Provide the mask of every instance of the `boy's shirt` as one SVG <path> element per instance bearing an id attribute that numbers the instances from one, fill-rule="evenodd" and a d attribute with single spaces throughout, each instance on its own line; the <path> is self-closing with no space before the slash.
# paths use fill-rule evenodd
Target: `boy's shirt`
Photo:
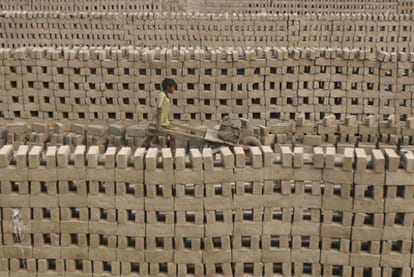
<path id="1" fill-rule="evenodd" d="M 170 100 L 166 93 L 162 91 L 160 91 L 157 96 L 157 105 L 155 111 L 154 109 L 153 118 L 153 123 L 157 125 L 157 118 L 159 112 L 160 114 L 159 116 L 160 120 L 160 126 L 165 127 L 170 127 L 170 123 L 168 119 L 169 115 L 170 105 L 171 105 Z"/>

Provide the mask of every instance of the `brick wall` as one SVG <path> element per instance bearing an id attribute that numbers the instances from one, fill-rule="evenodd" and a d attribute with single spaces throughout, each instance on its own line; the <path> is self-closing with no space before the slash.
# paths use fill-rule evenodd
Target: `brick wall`
<path id="1" fill-rule="evenodd" d="M 63 13 L 47 11 L 3 11 L 0 15 L 0 48 L 15 48 L 27 46 L 102 46 L 179 47 L 232 47 L 236 45 L 242 47 L 301 47 L 324 48 L 333 47 L 346 48 L 357 48 L 371 51 L 404 52 L 414 51 L 413 34 L 413 15 L 374 14 L 342 14 L 297 16 L 293 14 L 276 15 L 221 14 L 149 13 L 139 12 L 135 13 L 105 12 L 77 12 Z"/>
<path id="2" fill-rule="evenodd" d="M 361 148 L 346 148 L 342 154 L 337 153 L 335 147 L 314 147 L 311 153 L 305 153 L 304 147 L 280 147 L 280 152 L 275 152 L 269 147 L 253 147 L 248 150 L 222 148 L 216 155 L 208 148 L 203 150 L 193 149 L 186 153 L 183 149 L 178 149 L 174 160 L 169 149 L 137 149 L 108 147 L 101 155 L 98 146 L 87 147 L 51 146 L 44 150 L 41 146 L 5 145 L 0 150 L 0 209 L 2 218 L 0 248 L 0 273 L 6 276 L 21 275 L 27 272 L 53 276 L 65 274 L 88 276 L 122 275 L 130 276 L 166 274 L 174 276 L 223 274 L 229 276 L 286 276 L 307 274 L 317 276 L 412 276 L 413 173 L 414 157 L 411 152 L 397 154 L 393 149 L 373 150 L 370 154 Z"/>
<path id="3" fill-rule="evenodd" d="M 413 114 L 412 109 L 414 87 L 413 70 L 414 54 L 410 53 L 369 52 L 351 49 L 277 48 L 211 48 L 207 49 L 193 48 L 158 48 L 154 49 L 126 47 L 120 48 L 34 48 L 0 49 L 1 122 L 6 123 L 10 120 L 51 123 L 58 121 L 87 124 L 92 123 L 133 125 L 147 122 L 151 118 L 155 95 L 163 78 L 172 76 L 178 83 L 178 90 L 173 96 L 173 106 L 170 117 L 175 120 L 209 125 L 219 123 L 226 114 L 250 119 L 255 125 L 271 125 L 275 122 L 295 119 L 302 115 L 306 120 L 317 121 L 328 115 L 333 115 L 340 121 L 353 114 L 359 121 L 368 115 L 376 115 L 383 121 L 393 114 L 397 119 L 405 120 Z"/>
<path id="4" fill-rule="evenodd" d="M 203 1 L 197 0 L 188 1 L 172 0 L 157 0 L 147 1 L 141 0 L 137 1 L 125 0 L 117 0 L 83 1 L 80 3 L 76 1 L 62 0 L 53 1 L 47 0 L 38 0 L 34 1 L 20 0 L 3 0 L 0 4 L 0 10 L 52 11 L 66 11 L 103 12 L 107 11 L 116 12 L 148 11 L 152 12 L 181 11 L 212 13 L 243 13 L 254 14 L 266 12 L 267 13 L 294 13 L 298 14 L 315 13 L 335 13 L 338 11 L 350 13 L 379 13 L 408 14 L 413 13 L 414 2 L 409 0 L 405 1 L 397 1 L 369 0 L 359 1 L 357 0 L 344 2 L 335 0 L 294 1 L 284 0 L 277 1 L 267 0 L 257 0 L 253 1 L 241 0 L 228 0 L 224 2 L 216 0 Z"/>
<path id="5" fill-rule="evenodd" d="M 86 0 L 81 2 L 70 0 L 57 0 L 53 1 L 47 0 L 19 0 L 13 1 L 9 0 L 5 0 L 0 3 L 0 10 L 29 11 L 50 11 L 73 12 L 135 12 L 139 11 L 154 12 L 169 12 L 184 11 L 184 7 L 182 1 L 178 0 L 151 0 L 149 1 L 143 0 Z"/>

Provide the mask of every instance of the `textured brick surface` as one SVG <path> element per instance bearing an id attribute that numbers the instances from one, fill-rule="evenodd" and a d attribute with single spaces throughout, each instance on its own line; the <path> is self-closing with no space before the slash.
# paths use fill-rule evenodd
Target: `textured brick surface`
<path id="1" fill-rule="evenodd" d="M 392 149 L 374 150 L 369 155 L 363 148 L 346 148 L 343 155 L 336 153 L 334 148 L 316 148 L 310 153 L 305 153 L 301 147 L 274 152 L 270 147 L 235 148 L 235 152 L 225 147 L 215 154 L 209 149 L 177 149 L 177 156 L 173 160 L 169 148 L 136 149 L 108 147 L 101 155 L 97 146 L 88 148 L 80 145 L 75 148 L 50 146 L 46 149 L 21 145 L 16 152 L 10 151 L 12 145 L 5 145 L 0 150 L 4 157 L 0 174 L 25 169 L 42 172 L 55 169 L 71 172 L 82 169 L 83 174 L 56 174 L 53 180 L 45 174 L 27 174 L 16 179 L 13 174 L 1 181 L 0 194 L 2 228 L 0 244 L 0 259 L 2 274 L 34 273 L 58 276 L 65 272 L 88 276 L 94 274 L 157 274 L 164 272 L 173 276 L 198 272 L 202 277 L 204 270 L 214 275 L 224 271 L 229 275 L 249 274 L 256 276 L 275 271 L 288 277 L 292 271 L 316 275 L 340 273 L 345 276 L 351 276 L 349 272 L 365 272 L 393 274 L 411 272 L 411 255 L 414 212 L 413 205 L 412 171 L 409 162 L 412 152 L 398 153 Z"/>

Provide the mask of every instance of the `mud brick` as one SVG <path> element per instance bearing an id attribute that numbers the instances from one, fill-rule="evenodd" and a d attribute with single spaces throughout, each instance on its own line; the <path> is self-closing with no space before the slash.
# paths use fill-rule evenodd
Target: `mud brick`
<path id="1" fill-rule="evenodd" d="M 292 257 L 292 262 L 295 263 L 301 262 L 308 263 L 319 263 L 320 257 L 320 250 L 318 249 L 310 249 L 302 247 L 297 249 L 293 248 L 291 253 Z"/>
<path id="2" fill-rule="evenodd" d="M 133 208 L 140 209 L 138 208 L 144 209 L 144 184 L 137 184 L 126 182 L 118 182 L 115 184 L 116 188 L 115 203 L 115 207 L 119 209 L 135 209 Z"/>
<path id="3" fill-rule="evenodd" d="M 176 266 L 174 263 L 170 262 L 159 262 L 155 261 L 154 263 L 147 263 L 149 266 L 149 276 L 158 276 L 162 274 L 166 274 L 168 276 L 175 275 L 176 273 Z"/>
<path id="4" fill-rule="evenodd" d="M 282 163 L 283 167 L 288 168 L 292 167 L 293 165 L 293 155 L 289 147 L 285 147 L 283 146 L 280 148 L 281 152 Z"/>
<path id="5" fill-rule="evenodd" d="M 320 135 L 316 135 L 306 134 L 303 139 L 303 144 L 311 146 L 320 146 L 322 143 L 322 137 Z"/>
<path id="6" fill-rule="evenodd" d="M 368 183 L 364 185 L 359 185 L 355 186 L 354 207 L 354 211 L 359 212 L 367 212 L 369 213 L 382 211 L 384 207 L 383 190 L 384 190 L 382 186 L 378 185 L 369 185 Z M 371 175 L 373 179 L 375 177 Z M 373 184 L 378 184 L 377 182 Z"/>
<path id="7" fill-rule="evenodd" d="M 16 168 L 20 168 L 22 169 L 27 167 L 27 155 L 29 151 L 29 147 L 26 145 L 20 145 L 17 151 L 15 156 L 16 162 Z"/>
<path id="8" fill-rule="evenodd" d="M 380 267 L 382 268 L 382 272 L 381 276 L 391 276 L 397 272 L 399 272 L 397 273 L 402 275 L 400 276 L 408 277 L 412 275 L 410 267 L 401 267 L 397 265 L 399 263 L 397 263 L 394 265 Z M 397 257 L 394 258 L 397 259 Z"/>
<path id="9" fill-rule="evenodd" d="M 23 258 L 15 258 L 13 257 L 10 261 L 10 276 L 23 276 L 29 274 L 35 274 L 36 272 L 36 260 L 33 258 L 21 259 Z"/>
<path id="10" fill-rule="evenodd" d="M 212 170 L 214 166 L 213 159 L 213 153 L 211 148 L 204 148 L 202 152 L 204 168 L 206 170 Z"/>
<path id="11" fill-rule="evenodd" d="M 0 167 L 2 167 L 3 168 L 8 166 L 11 158 L 12 158 L 13 154 L 13 146 L 9 144 L 4 146 L 0 149 Z"/>
<path id="12" fill-rule="evenodd" d="M 209 237 L 232 235 L 233 231 L 232 210 L 226 210 L 214 210 L 208 211 L 206 215 L 207 221 L 204 226 L 205 230 L 205 235 Z"/>
<path id="13" fill-rule="evenodd" d="M 45 258 L 53 259 L 57 259 L 61 257 L 61 251 L 60 246 L 50 246 L 36 247 L 37 246 L 33 247 L 33 257 L 36 258 L 40 258 L 47 259 Z"/>
<path id="14" fill-rule="evenodd" d="M 145 148 L 137 148 L 132 158 L 133 158 L 134 169 L 137 170 L 143 170 L 144 168 L 144 162 Z"/>
<path id="15" fill-rule="evenodd" d="M 410 248 L 412 244 L 411 240 L 408 241 L 404 240 L 397 240 L 393 241 L 381 241 L 382 246 L 381 251 L 381 265 L 387 267 L 394 263 L 395 267 L 405 267 L 409 266 L 410 260 L 410 256 L 406 254 L 410 254 Z"/>
<path id="16" fill-rule="evenodd" d="M 318 276 L 321 275 L 321 265 L 318 263 L 307 263 L 297 262 L 293 264 L 295 274 L 297 273 L 299 274 L 304 273 L 302 274 L 309 273 L 314 276 Z"/>
<path id="17" fill-rule="evenodd" d="M 367 253 L 351 253 L 350 258 L 350 265 L 354 267 L 362 267 L 369 268 L 378 267 L 380 264 L 380 255 L 373 254 Z M 352 244 L 351 249 L 355 249 L 359 247 L 360 243 L 361 242 L 354 241 Z M 375 242 L 375 244 L 379 244 L 379 242 Z M 381 275 L 376 275 L 379 276 Z"/>
<path id="18" fill-rule="evenodd" d="M 235 265 L 235 276 L 243 276 L 246 274 L 251 273 L 255 275 L 253 276 L 263 276 L 263 264 L 259 262 L 255 262 L 253 263 L 250 261 L 246 261 L 248 262 L 236 262 Z"/>
<path id="19" fill-rule="evenodd" d="M 325 159 L 323 151 L 324 150 L 320 147 L 315 147 L 313 148 L 313 152 L 312 159 L 314 168 L 323 168 L 325 163 Z"/>
<path id="20" fill-rule="evenodd" d="M 272 166 L 274 161 L 275 161 L 276 157 L 276 156 L 271 147 L 267 145 L 265 145 L 260 147 L 262 153 L 263 159 L 263 167 L 268 167 Z"/>
<path id="21" fill-rule="evenodd" d="M 46 157 L 46 166 L 40 166 L 44 161 L 41 156 L 43 152 L 40 146 L 34 146 L 29 153 L 29 165 L 28 176 L 30 180 L 37 181 L 49 181 L 49 182 L 57 180 L 56 161 L 55 159 L 56 155 L 56 147 L 51 146 L 47 148 Z"/>
<path id="22" fill-rule="evenodd" d="M 147 247 L 145 251 L 145 258 L 146 262 L 151 263 L 166 263 L 174 261 L 174 251 L 172 247 L 173 241 L 173 237 L 146 237 L 146 243 Z"/>
<path id="23" fill-rule="evenodd" d="M 116 256 L 117 252 L 116 248 L 110 249 L 103 247 L 94 248 L 90 247 L 89 250 L 89 259 L 94 261 L 94 265 L 97 261 L 112 261 L 116 259 Z M 93 271 L 99 273 L 99 269 L 95 269 L 95 266 Z"/>
<path id="24" fill-rule="evenodd" d="M 38 271 L 38 275 L 43 276 L 49 276 L 53 274 L 63 274 L 64 272 L 64 260 L 62 259 L 50 259 L 46 258 L 44 259 L 38 259 L 37 261 Z"/>
<path id="25" fill-rule="evenodd" d="M 174 172 L 172 169 L 172 157 L 170 149 L 163 149 L 162 154 L 163 168 L 158 170 L 156 164 L 158 157 L 158 153 L 157 149 L 152 148 L 147 151 L 147 153 L 145 158 L 145 162 L 147 166 L 146 170 L 145 179 L 145 184 L 159 184 L 163 185 L 172 184 L 174 181 Z"/>
<path id="26" fill-rule="evenodd" d="M 205 184 L 206 195 L 203 199 L 203 203 L 205 211 L 223 210 L 227 210 L 233 208 L 232 195 L 232 183 L 223 183 L 221 184 Z"/>
<path id="27" fill-rule="evenodd" d="M 274 234 L 270 235 L 262 235 L 262 260 L 265 262 L 291 262 L 291 250 L 289 246 L 290 235 L 285 235 Z M 278 232 L 273 232 L 276 233 Z"/>
<path id="28" fill-rule="evenodd" d="M 122 147 L 118 153 L 116 157 L 116 161 L 117 169 L 124 169 L 128 167 L 129 162 L 129 158 L 131 154 L 131 148 L 129 147 Z"/>
<path id="29" fill-rule="evenodd" d="M 244 167 L 246 162 L 244 161 L 246 160 L 245 153 L 242 147 L 234 147 L 235 159 L 235 164 L 236 168 L 242 168 Z"/>
<path id="30" fill-rule="evenodd" d="M 185 161 L 185 152 L 183 148 L 181 152 L 178 148 L 176 154 L 175 160 L 176 158 L 175 182 L 177 184 L 199 184 L 203 183 L 204 175 L 202 171 L 201 172 L 202 167 L 202 163 L 201 154 L 198 149 L 190 149 L 190 155 L 191 169 L 187 169 L 184 163 Z"/>
<path id="31" fill-rule="evenodd" d="M 197 276 L 203 275 L 204 273 L 204 265 L 201 263 L 178 263 L 177 266 L 177 275 L 180 276 L 187 276 L 190 274 L 194 274 Z"/>
<path id="32" fill-rule="evenodd" d="M 26 207 L 30 207 L 29 185 L 27 181 L 1 181 L 1 188 L 2 194 L 0 195 L 0 199 L 3 207 L 11 207 L 15 208 Z"/>
<path id="33" fill-rule="evenodd" d="M 205 238 L 205 250 L 203 253 L 203 261 L 205 264 L 224 263 L 230 263 L 232 258 L 231 255 L 230 241 L 230 237 L 226 236 L 219 236 L 215 237 L 209 237 Z"/>
<path id="34" fill-rule="evenodd" d="M 175 228 L 176 236 L 193 237 L 201 237 L 204 235 L 204 231 L 203 220 L 202 212 L 198 211 L 195 212 L 191 211 L 177 211 L 177 222 L 175 226 Z"/>
<path id="35" fill-rule="evenodd" d="M 98 146 L 91 146 L 88 151 L 87 155 L 88 167 L 91 168 L 95 168 L 98 166 L 99 150 Z"/>
<path id="36" fill-rule="evenodd" d="M 322 200 L 322 207 L 325 209 L 334 210 L 347 211 L 351 211 L 353 207 L 353 202 L 351 196 L 351 184 L 338 184 L 326 183 L 325 188 L 324 194 Z"/>
<path id="37" fill-rule="evenodd" d="M 234 231 L 234 235 L 260 235 L 262 232 L 262 226 L 257 224 L 258 221 L 261 216 L 262 210 L 261 208 L 257 209 L 253 208 L 254 209 L 238 209 L 236 208 L 235 212 Z"/>
<path id="38" fill-rule="evenodd" d="M 354 276 L 352 274 L 352 267 L 347 265 L 343 265 L 335 264 L 337 265 L 324 264 L 323 267 L 323 276 L 333 276 L 337 273 L 340 272 L 341 274 L 341 276 L 348 277 Z"/>
<path id="39" fill-rule="evenodd" d="M 147 219 L 148 223 L 146 226 L 146 232 L 147 236 L 158 236 L 173 237 L 174 235 L 174 227 L 173 223 L 174 218 L 173 216 L 173 212 L 167 211 L 147 211 Z"/>
<path id="40" fill-rule="evenodd" d="M 202 264 L 202 256 L 203 252 L 201 250 L 201 238 L 176 237 L 175 241 L 174 262 L 178 264 Z"/>
<path id="41" fill-rule="evenodd" d="M 5 258 L 8 258 L 21 259 L 23 255 L 26 259 L 29 259 L 33 257 L 33 251 L 32 246 L 15 245 L 15 246 L 4 245 L 3 248 Z M 10 267 L 11 271 L 13 271 L 13 268 L 11 264 Z"/>
<path id="42" fill-rule="evenodd" d="M 414 156 L 412 152 L 410 151 L 405 153 L 404 153 L 401 158 L 401 161 L 406 172 L 414 172 Z"/>
<path id="43" fill-rule="evenodd" d="M 262 183 L 257 181 L 252 181 L 254 182 L 236 182 L 236 193 L 237 194 L 233 195 L 234 199 L 234 207 L 245 209 L 252 208 L 259 208 L 263 207 L 261 202 L 257 202 L 255 201 L 261 199 L 262 185 Z"/>
<path id="44" fill-rule="evenodd" d="M 136 261 L 128 262 L 122 262 L 121 260 L 121 274 L 124 276 L 148 275 L 148 264 L 143 262 L 134 262 Z"/>
<path id="45" fill-rule="evenodd" d="M 271 276 L 274 274 L 279 274 L 283 276 L 288 276 L 291 274 L 292 270 L 292 266 L 290 262 L 284 263 L 286 262 L 266 262 L 268 263 L 264 263 L 264 272 L 265 276 Z"/>
<path id="46" fill-rule="evenodd" d="M 115 276 L 119 275 L 120 273 L 120 263 L 117 261 L 107 261 L 109 260 L 102 261 L 98 261 L 94 260 L 93 263 L 93 274 L 99 276 L 104 276 L 109 274 Z"/>
<path id="47" fill-rule="evenodd" d="M 137 262 L 141 263 L 145 261 L 145 250 L 143 249 L 135 249 L 131 247 L 129 247 L 126 249 L 118 249 L 122 247 L 117 248 L 117 260 L 121 261 L 122 262 Z M 135 240 L 128 239 L 128 243 L 136 243 Z M 143 243 L 143 239 L 140 239 L 142 242 Z"/>
<path id="48" fill-rule="evenodd" d="M 385 168 L 385 160 L 384 156 L 380 150 L 372 150 L 372 161 L 374 172 L 379 173 L 384 172 Z"/>
<path id="49" fill-rule="evenodd" d="M 104 154 L 104 163 L 105 161 L 104 168 L 107 169 L 111 169 L 115 167 L 115 163 L 116 147 L 108 147 L 105 153 Z"/>
<path id="50" fill-rule="evenodd" d="M 66 270 L 67 274 L 70 274 L 76 276 L 92 276 L 92 261 L 84 259 L 83 260 L 77 259 L 66 259 L 65 262 Z M 80 275 L 75 275 L 78 274 Z"/>
<path id="51" fill-rule="evenodd" d="M 367 156 L 364 149 L 358 148 L 356 150 L 355 148 L 356 162 L 356 170 L 358 171 L 362 171 L 366 170 L 367 166 Z"/>
<path id="52" fill-rule="evenodd" d="M 388 171 L 395 172 L 399 167 L 400 157 L 396 154 L 394 150 L 390 149 L 386 149 L 385 148 L 384 153 L 386 164 Z"/>
<path id="53" fill-rule="evenodd" d="M 296 221 L 292 225 L 292 230 L 291 228 L 292 235 L 296 236 L 301 235 L 317 236 L 320 232 L 320 224 L 317 222 L 311 222 L 308 220 L 303 220 L 302 222 L 302 218 L 306 218 L 309 214 L 302 214 L 302 209 L 295 209 L 295 213 L 294 217 Z M 316 211 L 311 211 L 316 215 L 312 217 L 315 217 L 321 213 L 315 209 L 311 209 Z M 302 215 L 297 215 L 298 213 Z"/>
<path id="54" fill-rule="evenodd" d="M 303 167 L 304 163 L 304 155 L 303 157 L 304 151 L 303 147 L 295 147 L 293 154 L 293 166 L 294 168 L 298 168 Z"/>
<path id="55" fill-rule="evenodd" d="M 185 149 L 183 148 L 178 148 L 177 150 L 176 148 L 175 163 L 175 170 L 183 171 L 186 167 L 186 162 L 185 158 L 186 156 Z"/>
<path id="56" fill-rule="evenodd" d="M 234 236 L 232 240 L 232 260 L 237 263 L 252 262 L 256 263 L 261 261 L 261 249 L 259 249 L 259 236 Z"/>
<path id="57" fill-rule="evenodd" d="M 75 245 L 71 245 L 73 246 L 66 247 L 62 245 L 61 250 L 61 257 L 66 260 L 71 259 L 75 259 L 80 260 L 78 259 L 86 260 L 88 259 L 88 255 L 89 249 L 86 247 L 82 247 Z"/>
<path id="58" fill-rule="evenodd" d="M 88 206 L 93 207 L 97 207 L 110 208 L 115 206 L 115 186 L 114 182 L 106 181 L 89 181 L 88 205 Z"/>
<path id="59" fill-rule="evenodd" d="M 144 224 L 145 212 L 140 209 L 136 210 L 132 209 L 128 209 L 126 210 L 118 210 L 118 234 L 126 236 L 134 236 L 145 237 L 145 226 Z"/>
<path id="60" fill-rule="evenodd" d="M 221 159 L 224 167 L 226 169 L 235 167 L 234 166 L 234 157 L 231 152 L 229 148 L 227 147 L 222 147 L 220 150 Z"/>

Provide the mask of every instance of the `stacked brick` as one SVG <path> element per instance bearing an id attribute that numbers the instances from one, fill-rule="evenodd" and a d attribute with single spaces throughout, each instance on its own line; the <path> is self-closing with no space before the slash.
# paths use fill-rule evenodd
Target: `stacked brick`
<path id="1" fill-rule="evenodd" d="M 275 122 L 293 120 L 302 117 L 306 120 L 318 121 L 329 115 L 334 115 L 336 119 L 344 121 L 347 116 L 355 116 L 359 121 L 368 115 L 378 116 L 380 120 L 387 120 L 392 114 L 397 121 L 406 119 L 412 115 L 413 72 L 412 68 L 414 57 L 412 53 L 393 53 L 379 52 L 375 54 L 360 50 L 343 49 L 283 48 L 187 48 L 157 48 L 153 49 L 128 47 L 103 49 L 91 47 L 87 48 L 34 48 L 4 49 L 0 51 L 2 78 L 0 85 L 4 91 L 1 121 L 19 119 L 31 122 L 53 124 L 57 120 L 65 123 L 94 123 L 134 125 L 138 122 L 146 123 L 152 116 L 152 109 L 155 104 L 156 91 L 161 89 L 161 80 L 166 77 L 173 77 L 179 84 L 178 91 L 173 96 L 171 119 L 210 125 L 219 123 L 225 115 L 248 118 L 256 125 L 272 126 Z"/>
<path id="2" fill-rule="evenodd" d="M 99 1 L 85 1 L 81 3 L 78 3 L 74 1 L 61 0 L 55 1 L 13 1 L 6 0 L 0 4 L 0 10 L 36 11 L 48 11 L 71 12 L 103 12 L 107 11 L 118 12 L 136 11 L 157 12 L 165 12 L 184 11 L 184 6 L 178 1 L 168 1 L 168 4 L 164 1 L 153 1 L 149 3 L 143 0 L 136 1 L 130 0 L 123 0 L 109 1 L 105 0 Z"/>
<path id="3" fill-rule="evenodd" d="M 50 47 L 105 46 L 164 47 L 232 47 L 236 45 L 244 47 L 266 47 L 337 48 L 363 49 L 370 52 L 383 51 L 397 53 L 414 51 L 412 38 L 413 30 L 412 26 L 413 16 L 406 14 L 316 14 L 301 16 L 294 14 L 263 14 L 233 13 L 225 14 L 221 12 L 212 14 L 202 13 L 187 13 L 173 12 L 169 13 L 149 12 L 110 12 L 106 11 L 80 12 L 24 11 L 3 10 L 0 19 L 0 28 L 2 32 L 0 39 L 0 48 L 35 47 Z"/>
<path id="4" fill-rule="evenodd" d="M 399 152 L 404 152 L 412 150 L 413 130 L 413 117 L 409 117 L 406 121 L 397 121 L 394 116 L 390 116 L 386 121 L 380 120 L 374 116 L 366 116 L 363 121 L 357 120 L 355 116 L 347 116 L 344 122 L 336 120 L 334 115 L 324 116 L 321 121 L 313 122 L 300 117 L 295 122 L 287 121 L 276 122 L 268 127 L 263 125 L 255 126 L 247 119 L 241 118 L 241 124 L 263 145 L 272 147 L 275 151 L 279 152 L 281 147 L 288 146 L 303 147 L 305 153 L 312 153 L 314 147 L 335 147 L 338 153 L 344 153 L 344 149 L 358 147 L 363 149 L 370 154 L 372 150 L 389 148 Z M 146 125 L 125 126 L 118 124 L 113 124 L 109 126 L 94 124 L 87 125 L 77 124 L 65 126 L 61 123 L 57 122 L 52 126 L 40 123 L 27 124 L 23 123 L 10 123 L 5 126 L 2 132 L 3 140 L 2 145 L 7 143 L 14 145 L 14 150 L 23 144 L 31 146 L 36 145 L 41 147 L 69 145 L 73 150 L 76 146 L 85 144 L 89 146 L 94 145 L 98 146 L 102 154 L 107 146 L 114 147 L 118 149 L 125 146 L 135 149 L 141 146 L 145 136 Z M 181 137 L 177 142 L 177 146 L 183 148 L 200 148 L 202 141 L 195 141 Z M 166 137 L 162 135 L 153 140 L 153 145 L 163 148 L 167 145 Z"/>
<path id="5" fill-rule="evenodd" d="M 411 151 L 399 154 L 394 149 L 374 150 L 369 153 L 361 148 L 345 148 L 343 154 L 336 153 L 335 147 L 314 147 L 312 153 L 305 153 L 304 147 L 282 147 L 280 152 L 274 152 L 269 146 L 252 147 L 247 151 L 237 147 L 232 150 L 224 147 L 214 154 L 210 148 L 186 150 L 179 148 L 174 160 L 169 149 L 139 149 L 109 147 L 101 154 L 98 146 L 49 146 L 45 151 L 42 147 L 21 145 L 16 149 L 9 144 L 0 148 L 1 203 L 1 217 L 0 272 L 6 276 L 33 274 L 44 276 L 58 276 L 64 274 L 75 276 L 102 276 L 115 275 L 130 276 L 151 275 L 186 276 L 190 275 L 265 276 L 317 275 L 334 276 L 411 276 L 413 267 L 411 254 L 413 214 L 412 205 L 412 177 L 414 157 Z"/>
<path id="6" fill-rule="evenodd" d="M 107 11 L 128 12 L 133 11 L 164 12 L 185 11 L 192 12 L 221 13 L 225 11 L 229 13 L 243 13 L 254 14 L 266 12 L 271 14 L 276 13 L 294 13 L 298 14 L 317 13 L 334 13 L 340 11 L 351 13 L 357 11 L 361 13 L 405 13 L 409 14 L 412 10 L 413 6 L 411 2 L 404 2 L 390 1 L 386 3 L 378 0 L 366 1 L 350 1 L 346 3 L 339 2 L 334 0 L 321 2 L 317 1 L 312 1 L 305 3 L 299 1 L 293 2 L 284 0 L 276 3 L 269 1 L 226 1 L 226 3 L 219 1 L 194 1 L 190 3 L 184 3 L 180 1 L 154 1 L 150 3 L 143 1 L 120 0 L 112 1 L 86 1 L 83 3 L 76 3 L 73 1 L 63 1 L 65 0 L 53 1 L 46 0 L 40 1 L 14 1 L 6 0 L 0 4 L 0 10 L 51 11 L 59 11 L 66 12 L 81 11 L 79 12 Z"/>

